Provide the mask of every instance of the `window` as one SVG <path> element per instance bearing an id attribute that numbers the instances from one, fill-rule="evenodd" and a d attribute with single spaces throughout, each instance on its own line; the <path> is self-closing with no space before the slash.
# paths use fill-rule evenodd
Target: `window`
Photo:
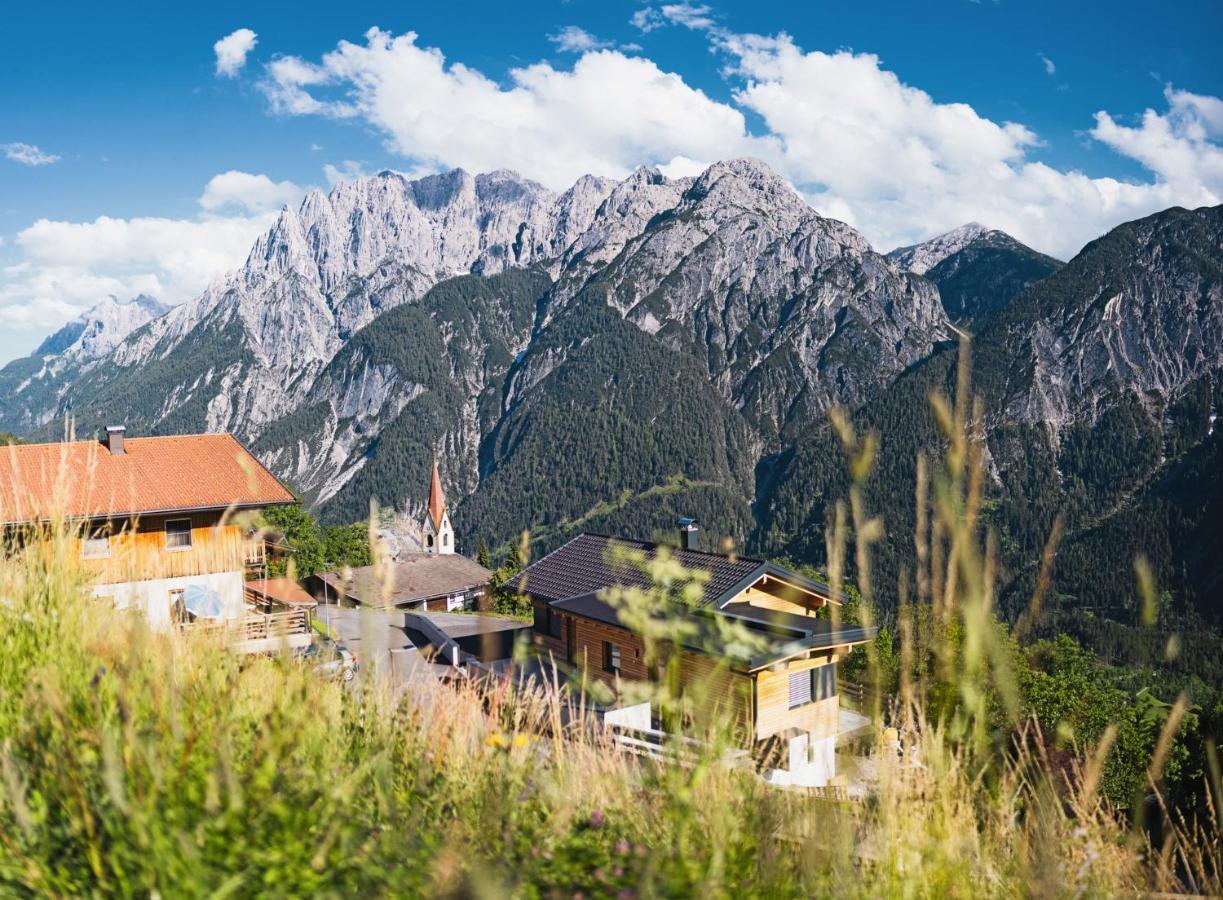
<path id="1" fill-rule="evenodd" d="M 175 519 L 166 521 L 165 525 L 166 545 L 167 550 L 183 550 L 190 549 L 192 545 L 192 528 L 190 519 Z"/>
<path id="2" fill-rule="evenodd" d="M 788 709 L 794 709 L 818 701 L 829 699 L 837 696 L 836 663 L 824 665 L 791 673 L 789 677 L 788 694 Z"/>
<path id="3" fill-rule="evenodd" d="M 826 700 L 837 696 L 836 663 L 830 663 L 811 670 L 812 674 L 812 694 L 814 700 Z"/>
<path id="4" fill-rule="evenodd" d="M 169 593 L 170 615 L 171 622 L 175 624 L 187 624 L 195 618 L 185 607 L 185 591 L 182 589 L 171 589 Z"/>
<path id="5" fill-rule="evenodd" d="M 95 559 L 106 558 L 110 556 L 110 535 L 105 529 L 97 529 L 82 539 L 81 552 L 82 558 L 89 559 Z"/>
<path id="6" fill-rule="evenodd" d="M 619 673 L 621 667 L 620 647 L 613 643 L 604 641 L 603 643 L 604 671 Z"/>
<path id="7" fill-rule="evenodd" d="M 562 631 L 563 621 L 561 616 L 550 607 L 547 608 L 549 635 L 557 639 L 562 639 Z"/>
<path id="8" fill-rule="evenodd" d="M 788 694 L 788 709 L 794 709 L 809 704 L 811 700 L 811 691 L 812 685 L 811 670 L 804 670 L 791 673 L 789 677 Z"/>
<path id="9" fill-rule="evenodd" d="M 427 535 L 427 546 L 431 549 L 434 545 L 434 538 L 432 534 Z"/>
<path id="10" fill-rule="evenodd" d="M 449 546 L 450 541 L 450 537 L 449 533 L 443 533 L 442 538 L 442 542 L 443 546 Z"/>

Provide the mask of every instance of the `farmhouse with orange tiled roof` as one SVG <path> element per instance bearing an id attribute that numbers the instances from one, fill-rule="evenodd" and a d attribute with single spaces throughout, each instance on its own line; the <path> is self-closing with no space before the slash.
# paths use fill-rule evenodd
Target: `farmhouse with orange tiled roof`
<path id="1" fill-rule="evenodd" d="M 264 545 L 236 520 L 239 513 L 295 502 L 292 494 L 229 433 L 128 438 L 124 426 L 110 426 L 101 440 L 6 446 L 0 449 L 0 526 L 11 534 L 63 521 L 74 527 L 81 560 L 95 578 L 94 594 L 111 599 L 119 607 L 140 609 L 152 627 L 162 629 L 199 620 L 237 620 L 245 614 L 244 584 L 247 571 L 264 563 Z"/>

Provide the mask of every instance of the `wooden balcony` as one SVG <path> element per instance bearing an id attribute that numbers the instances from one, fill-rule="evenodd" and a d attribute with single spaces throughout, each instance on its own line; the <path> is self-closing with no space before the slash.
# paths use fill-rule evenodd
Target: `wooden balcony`
<path id="1" fill-rule="evenodd" d="M 258 569 L 264 566 L 267 558 L 266 545 L 265 541 L 260 538 L 247 538 L 244 543 L 244 561 L 246 569 Z"/>
<path id="2" fill-rule="evenodd" d="M 308 645 L 313 639 L 309 610 L 302 609 L 267 614 L 259 613 L 248 614 L 239 619 L 215 621 L 209 620 L 179 625 L 182 634 L 222 634 L 232 650 L 239 653 L 273 653 L 286 647 L 292 649 Z"/>

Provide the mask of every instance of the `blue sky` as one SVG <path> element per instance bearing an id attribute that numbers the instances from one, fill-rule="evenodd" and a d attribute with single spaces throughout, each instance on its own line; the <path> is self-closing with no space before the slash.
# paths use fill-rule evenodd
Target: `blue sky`
<path id="1" fill-rule="evenodd" d="M 7 12 L 0 52 L 0 362 L 28 352 L 44 334 L 109 292 L 125 298 L 143 289 L 178 303 L 241 262 L 245 249 L 282 202 L 296 203 L 305 188 L 385 167 L 419 173 L 459 165 L 476 170 L 505 165 L 560 189 L 584 170 L 619 176 L 643 163 L 682 175 L 720 157 L 750 154 L 764 157 L 822 212 L 849 220 L 882 250 L 978 218 L 1063 258 L 1114 223 L 1173 204 L 1218 203 L 1223 192 L 1223 70 L 1216 52 L 1223 34 L 1223 4 L 1187 1 L 1153 15 L 1148 4 L 1020 2 L 657 4 L 573 1 L 536 3 L 361 4 L 25 5 Z M 226 69 L 213 45 L 238 31 Z"/>

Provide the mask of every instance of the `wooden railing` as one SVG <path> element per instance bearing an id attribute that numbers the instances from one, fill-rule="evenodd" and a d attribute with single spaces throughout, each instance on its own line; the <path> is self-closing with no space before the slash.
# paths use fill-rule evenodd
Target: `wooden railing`
<path id="1" fill-rule="evenodd" d="M 305 609 L 266 614 L 251 614 L 235 620 L 210 620 L 184 624 L 180 628 L 187 633 L 222 632 L 232 641 L 244 641 L 283 637 L 296 634 L 307 633 L 311 630 L 309 612 Z"/>
<path id="2" fill-rule="evenodd" d="M 657 729 L 643 729 L 613 724 L 608 726 L 613 746 L 618 750 L 656 761 L 678 764 L 687 767 L 693 765 L 699 758 L 701 752 L 707 745 L 691 737 L 673 735 Z M 733 766 L 751 766 L 750 752 L 740 749 L 734 749 L 724 753 L 723 762 Z"/>
<path id="3" fill-rule="evenodd" d="M 260 539 L 248 540 L 244 543 L 244 555 L 245 565 L 249 568 L 256 568 L 260 567 L 265 563 L 266 557 L 266 546 L 264 541 Z"/>

